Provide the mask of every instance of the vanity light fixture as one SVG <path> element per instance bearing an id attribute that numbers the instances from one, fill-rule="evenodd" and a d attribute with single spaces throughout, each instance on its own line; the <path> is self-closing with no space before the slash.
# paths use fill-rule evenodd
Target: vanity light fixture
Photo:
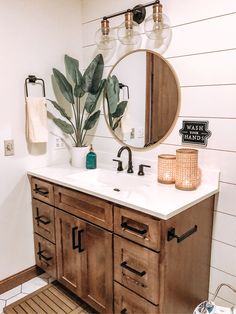
<path id="1" fill-rule="evenodd" d="M 109 21 L 105 16 L 101 22 L 101 28 L 97 30 L 96 34 L 95 35 L 95 40 L 97 45 L 100 50 L 109 50 L 114 48 L 116 42 L 115 41 L 115 36 L 114 29 L 111 29 L 109 25 Z"/>
<path id="2" fill-rule="evenodd" d="M 137 45 L 140 39 L 140 37 L 139 24 L 134 21 L 133 17 L 134 15 L 132 11 L 130 10 L 128 10 L 125 14 L 125 22 L 124 22 L 119 26 L 118 31 L 118 38 L 121 43 L 125 45 Z"/>
<path id="3" fill-rule="evenodd" d="M 108 16 L 105 16 L 101 22 L 101 28 L 96 32 L 95 36 L 95 40 L 98 47 L 101 50 L 113 49 L 115 45 L 115 40 L 116 38 L 114 29 L 109 27 L 109 19 L 122 15 L 126 16 L 125 17 L 125 21 L 117 28 L 117 37 L 120 42 L 125 45 L 137 45 L 140 40 L 140 35 L 139 24 L 145 21 L 144 30 L 148 38 L 152 40 L 162 40 L 170 36 L 171 32 L 169 24 L 169 20 L 166 15 L 162 14 L 162 6 L 159 0 L 143 5 L 137 5 L 132 9 L 125 10 Z M 153 6 L 153 13 L 145 20 L 146 15 L 146 7 Z"/>
<path id="4" fill-rule="evenodd" d="M 156 1 L 153 5 L 153 13 L 145 20 L 144 27 L 145 33 L 149 39 L 156 40 L 162 40 L 170 36 L 170 31 L 171 33 L 170 27 L 170 23 L 168 17 L 164 14 L 162 12 L 163 5 L 159 2 L 161 1 Z"/>

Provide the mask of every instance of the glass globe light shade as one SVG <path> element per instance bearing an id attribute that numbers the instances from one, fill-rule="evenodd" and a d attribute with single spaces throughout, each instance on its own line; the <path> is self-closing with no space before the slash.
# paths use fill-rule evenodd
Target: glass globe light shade
<path id="1" fill-rule="evenodd" d="M 169 37 L 171 33 L 170 25 L 170 21 L 166 15 L 162 13 L 162 5 L 160 4 L 154 4 L 153 9 L 153 14 L 148 17 L 145 21 L 144 26 L 145 33 L 149 39 L 154 40 L 163 40 Z"/>
<path id="2" fill-rule="evenodd" d="M 136 45 L 138 44 L 140 40 L 140 36 L 139 25 L 135 22 L 133 20 L 133 13 L 130 11 L 125 13 L 125 22 L 120 25 L 117 32 L 118 38 L 121 43 L 125 45 Z"/>
<path id="3" fill-rule="evenodd" d="M 97 47 L 101 50 L 110 50 L 114 48 L 116 44 L 115 32 L 114 29 L 110 28 L 109 25 L 109 21 L 107 20 L 102 20 L 101 23 L 101 28 L 98 29 L 95 34 L 95 40 Z"/>

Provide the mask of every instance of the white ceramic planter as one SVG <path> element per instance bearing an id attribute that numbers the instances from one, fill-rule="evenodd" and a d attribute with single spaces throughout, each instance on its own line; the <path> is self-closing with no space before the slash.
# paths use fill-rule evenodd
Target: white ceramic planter
<path id="1" fill-rule="evenodd" d="M 85 168 L 86 166 L 86 156 L 89 151 L 89 147 L 72 147 L 71 150 L 71 165 L 74 167 L 81 168 Z"/>

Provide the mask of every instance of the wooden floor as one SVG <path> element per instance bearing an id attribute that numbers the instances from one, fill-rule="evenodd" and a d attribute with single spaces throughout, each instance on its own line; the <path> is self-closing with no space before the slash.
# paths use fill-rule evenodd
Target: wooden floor
<path id="1" fill-rule="evenodd" d="M 38 290 L 15 302 L 11 304 L 4 308 L 4 313 L 9 314 L 26 314 L 55 314 L 53 313 L 61 314 L 65 313 L 78 314 L 86 314 L 97 313 L 94 311 L 79 299 L 73 296 L 59 285 L 52 283 Z"/>

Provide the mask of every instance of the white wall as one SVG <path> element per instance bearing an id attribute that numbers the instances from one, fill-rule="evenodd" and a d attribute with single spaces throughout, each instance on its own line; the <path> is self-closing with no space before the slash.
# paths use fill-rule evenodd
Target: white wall
<path id="1" fill-rule="evenodd" d="M 143 152 L 133 152 L 136 160 L 153 163 L 153 171 L 156 171 L 157 154 L 165 152 L 174 153 L 181 144 L 181 139 L 178 132 L 184 119 L 194 119 L 209 120 L 209 127 L 212 132 L 207 148 L 199 148 L 200 165 L 221 170 L 220 194 L 215 213 L 212 248 L 210 293 L 214 292 L 218 284 L 225 281 L 236 287 L 236 211 L 235 207 L 236 201 L 236 143 L 235 139 L 236 127 L 236 38 L 233 34 L 236 24 L 236 0 L 230 0 L 183 0 L 179 1 L 163 0 L 164 10 L 170 18 L 173 34 L 171 43 L 164 55 L 173 66 L 179 78 L 181 89 L 181 108 L 176 126 L 163 144 L 153 149 Z M 83 6 L 83 30 L 84 34 L 83 51 L 86 64 L 97 52 L 94 42 L 94 33 L 100 26 L 100 19 L 104 16 L 136 5 L 140 2 L 133 0 L 92 0 L 88 1 L 82 0 Z M 93 139 L 94 146 L 97 151 L 99 160 L 108 163 L 115 157 L 120 144 L 115 141 L 109 131 L 102 117 L 97 128 L 96 135 Z M 220 294 L 218 301 L 222 304 L 236 303 L 236 296 L 225 288 Z M 110 59 L 106 57 L 106 74 L 121 55 L 121 48 L 119 45 L 116 52 Z M 110 22 L 114 27 L 122 22 L 122 18 L 114 18 Z M 141 3 L 149 3 L 145 0 Z"/>
<path id="2" fill-rule="evenodd" d="M 52 66 L 64 70 L 63 58 L 65 53 L 81 59 L 81 8 L 79 0 L 59 0 L 55 1 L 41 0 L 0 0 L 0 88 L 1 96 L 0 115 L 1 119 L 0 128 L 0 238 L 0 280 L 19 272 L 35 264 L 33 245 L 31 203 L 28 179 L 25 172 L 31 168 L 35 168 L 68 160 L 68 153 L 66 149 L 54 151 L 53 144 L 54 137 L 50 134 L 48 145 L 35 145 L 28 150 L 25 138 L 25 115 L 24 92 L 24 81 L 28 74 L 33 74 L 44 79 L 46 84 L 46 93 L 48 98 L 54 99 L 51 83 Z M 15 145 L 15 155 L 11 157 L 4 157 L 3 142 L 7 139 L 14 139 Z M 50 130 L 56 133 L 61 134 L 53 125 L 49 123 Z M 31 92 L 35 92 L 31 87 Z"/>

